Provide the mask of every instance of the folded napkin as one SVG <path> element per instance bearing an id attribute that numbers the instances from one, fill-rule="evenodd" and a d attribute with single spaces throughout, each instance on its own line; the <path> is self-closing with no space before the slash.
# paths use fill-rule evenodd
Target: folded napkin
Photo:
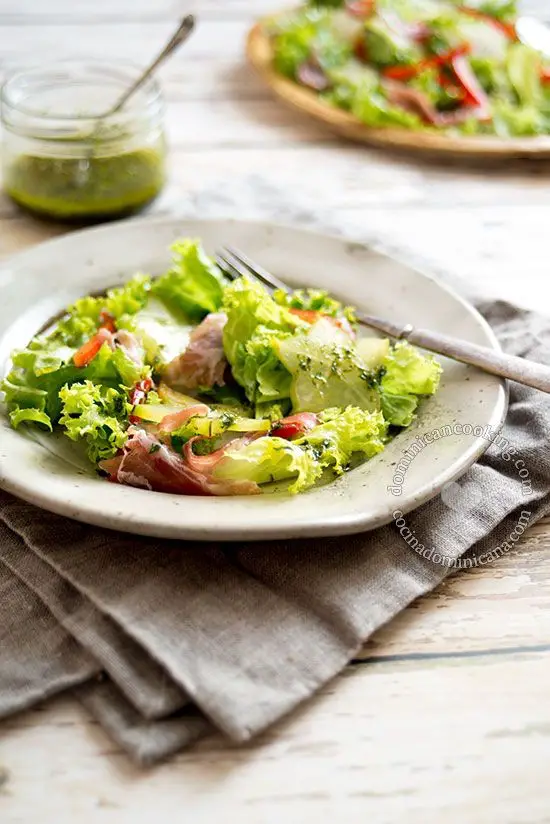
<path id="1" fill-rule="evenodd" d="M 349 662 L 372 633 L 418 597 L 434 588 L 449 573 L 451 561 L 467 553 L 468 563 L 484 562 L 512 547 L 527 523 L 534 523 L 550 510 L 550 396 L 513 384 L 509 414 L 502 433 L 510 449 L 493 446 L 452 491 L 406 516 L 407 526 L 428 547 L 435 547 L 448 563 L 437 563 L 410 548 L 395 524 L 357 536 L 313 540 L 218 544 L 152 540 L 89 527 L 34 508 L 5 493 L 0 493 L 0 718 L 64 690 L 71 689 L 114 739 L 139 763 L 149 764 L 179 750 L 215 728 L 236 742 L 245 741 L 310 697 Z M 480 306 L 507 351 L 550 364 L 550 320 L 498 301 Z"/>

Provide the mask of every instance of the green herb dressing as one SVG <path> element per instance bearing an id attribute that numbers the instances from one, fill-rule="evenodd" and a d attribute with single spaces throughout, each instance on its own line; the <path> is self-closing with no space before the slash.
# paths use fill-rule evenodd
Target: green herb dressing
<path id="1" fill-rule="evenodd" d="M 6 192 L 18 205 L 39 216 L 71 222 L 95 222 L 127 216 L 144 208 L 160 193 L 165 181 L 165 149 L 157 147 L 130 151 L 108 156 L 99 156 L 92 153 L 89 157 L 59 158 L 24 154 L 13 159 L 5 171 L 4 187 Z"/>

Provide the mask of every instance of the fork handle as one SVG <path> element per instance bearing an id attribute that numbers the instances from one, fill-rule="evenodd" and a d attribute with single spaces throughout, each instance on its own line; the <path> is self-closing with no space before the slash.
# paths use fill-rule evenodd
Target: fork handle
<path id="1" fill-rule="evenodd" d="M 461 362 L 478 367 L 487 372 L 545 392 L 550 393 L 550 367 L 533 361 L 501 352 L 442 334 L 423 329 L 414 329 L 409 327 L 402 331 L 400 337 L 407 340 L 411 343 L 438 354 L 444 355 Z"/>

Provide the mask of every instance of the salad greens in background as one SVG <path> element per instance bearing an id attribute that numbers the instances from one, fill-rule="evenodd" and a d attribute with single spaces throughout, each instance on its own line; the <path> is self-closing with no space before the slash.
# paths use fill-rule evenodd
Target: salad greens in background
<path id="1" fill-rule="evenodd" d="M 530 136 L 550 134 L 550 61 L 533 48 L 521 42 L 516 33 L 517 8 L 512 0 L 324 0 L 312 0 L 295 11 L 284 12 L 268 21 L 266 26 L 272 40 L 275 70 L 293 80 L 315 91 L 330 104 L 345 110 L 370 127 L 400 127 L 414 129 L 446 130 L 465 135 Z"/>
<path id="2" fill-rule="evenodd" d="M 269 482 L 286 480 L 290 492 L 300 492 L 315 484 L 326 471 L 341 475 L 357 459 L 368 459 L 383 450 L 386 443 L 412 421 L 422 398 L 437 392 L 441 366 L 406 343 L 390 344 L 389 340 L 356 337 L 353 311 L 319 289 L 270 294 L 261 284 L 245 278 L 229 281 L 195 240 L 182 240 L 173 245 L 173 266 L 159 278 L 138 274 L 122 287 L 109 290 L 104 297 L 85 297 L 77 301 L 49 333 L 35 337 L 24 350 L 12 352 L 12 369 L 1 384 L 12 427 L 24 425 L 60 431 L 86 449 L 89 460 L 110 480 L 154 490 L 192 494 L 252 494 Z"/>

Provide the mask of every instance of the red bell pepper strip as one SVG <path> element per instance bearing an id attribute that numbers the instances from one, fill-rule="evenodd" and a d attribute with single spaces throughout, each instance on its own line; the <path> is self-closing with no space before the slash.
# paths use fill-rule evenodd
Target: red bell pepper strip
<path id="1" fill-rule="evenodd" d="M 459 11 L 469 16 L 486 22 L 492 25 L 506 35 L 509 39 L 514 41 L 518 39 L 514 23 L 509 23 L 498 19 L 482 11 L 465 6 L 459 6 Z"/>
<path id="2" fill-rule="evenodd" d="M 289 311 L 293 314 L 299 317 L 308 323 L 313 324 L 319 320 L 324 314 L 319 311 L 315 310 L 311 310 L 292 308 Z"/>
<path id="3" fill-rule="evenodd" d="M 441 67 L 438 79 L 441 86 L 443 88 L 447 91 L 448 95 L 454 98 L 458 104 L 463 105 L 466 99 L 466 93 L 454 74 L 445 70 L 445 67 Z"/>
<path id="4" fill-rule="evenodd" d="M 269 434 L 274 437 L 278 437 L 287 440 L 291 440 L 306 433 L 318 425 L 318 418 L 315 414 L 305 412 L 284 418 L 275 423 Z"/>
<path id="5" fill-rule="evenodd" d="M 543 67 L 541 70 L 541 81 L 544 83 L 550 83 L 550 67 Z"/>
<path id="6" fill-rule="evenodd" d="M 323 318 L 347 334 L 352 338 L 356 336 L 351 325 L 347 319 L 343 317 L 334 317 L 316 310 L 308 310 L 291 308 L 289 311 L 312 325 L 322 318 Z"/>
<path id="7" fill-rule="evenodd" d="M 114 317 L 107 309 L 102 309 L 99 316 L 100 324 L 100 328 L 104 328 L 109 330 L 110 332 L 115 333 L 116 331 L 116 322 Z"/>
<path id="8" fill-rule="evenodd" d="M 427 61 L 423 61 L 412 65 L 401 65 L 391 66 L 383 69 L 383 73 L 387 78 L 402 81 L 406 81 L 411 79 L 418 75 L 426 66 L 422 64 Z"/>
<path id="9" fill-rule="evenodd" d="M 452 61 L 455 56 L 468 54 L 471 48 L 467 43 L 441 54 L 430 57 L 411 65 L 401 65 L 391 66 L 383 70 L 383 75 L 393 80 L 404 81 L 409 80 L 416 76 L 423 71 L 427 69 L 444 66 Z"/>
<path id="10" fill-rule="evenodd" d="M 346 4 L 346 10 L 353 15 L 362 18 L 368 18 L 375 12 L 375 0 L 350 0 Z"/>
<path id="11" fill-rule="evenodd" d="M 365 39 L 362 33 L 357 39 L 353 47 L 354 54 L 360 61 L 364 62 L 368 62 L 368 56 Z"/>
<path id="12" fill-rule="evenodd" d="M 468 61 L 463 54 L 452 57 L 451 65 L 458 81 L 465 94 L 465 98 L 464 102 L 466 106 L 472 106 L 476 108 L 481 112 L 488 114 L 490 113 L 490 102 L 488 96 L 479 82 Z"/>
<path id="13" fill-rule="evenodd" d="M 129 402 L 134 406 L 140 404 L 146 400 L 147 394 L 153 387 L 153 381 L 149 378 L 145 378 L 135 384 L 129 395 Z"/>
<path id="14" fill-rule="evenodd" d="M 79 368 L 87 366 L 96 356 L 105 342 L 110 342 L 112 338 L 112 334 L 107 328 L 102 328 L 79 348 L 73 357 L 74 364 Z"/>

